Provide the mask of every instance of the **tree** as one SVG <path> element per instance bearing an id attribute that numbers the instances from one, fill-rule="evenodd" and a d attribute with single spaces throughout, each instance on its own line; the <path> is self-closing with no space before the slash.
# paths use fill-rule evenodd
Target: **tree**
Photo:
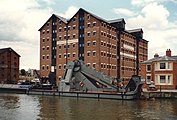
<path id="1" fill-rule="evenodd" d="M 25 69 L 21 69 L 21 75 L 25 76 L 26 74 L 26 73 Z"/>

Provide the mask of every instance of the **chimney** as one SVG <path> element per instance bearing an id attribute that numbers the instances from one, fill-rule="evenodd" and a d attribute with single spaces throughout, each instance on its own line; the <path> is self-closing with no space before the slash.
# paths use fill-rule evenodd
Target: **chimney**
<path id="1" fill-rule="evenodd" d="M 154 56 L 154 58 L 158 57 L 160 56 L 156 53 Z"/>
<path id="2" fill-rule="evenodd" d="M 169 49 L 167 49 L 166 54 L 166 56 L 171 57 L 171 50 Z"/>

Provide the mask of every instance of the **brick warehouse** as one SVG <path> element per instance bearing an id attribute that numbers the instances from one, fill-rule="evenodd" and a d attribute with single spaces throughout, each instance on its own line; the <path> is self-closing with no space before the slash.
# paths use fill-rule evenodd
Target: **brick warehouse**
<path id="1" fill-rule="evenodd" d="M 19 79 L 19 61 L 20 55 L 15 52 L 12 48 L 2 48 L 4 49 L 0 49 L 0 83 L 17 83 Z"/>
<path id="2" fill-rule="evenodd" d="M 111 20 L 107 21 L 81 8 L 80 8 L 77 13 L 68 20 L 62 17 L 53 14 L 41 28 L 39 29 L 40 33 L 40 75 L 43 80 L 49 79 L 52 84 L 61 79 L 64 73 L 65 66 L 68 62 L 76 59 L 80 59 L 84 61 L 87 65 L 92 67 L 99 71 L 104 73 L 110 76 L 127 81 L 133 75 L 140 75 L 140 63 L 148 59 L 148 41 L 143 38 L 143 33 L 142 29 L 125 30 L 125 22 L 123 18 L 121 19 Z"/>

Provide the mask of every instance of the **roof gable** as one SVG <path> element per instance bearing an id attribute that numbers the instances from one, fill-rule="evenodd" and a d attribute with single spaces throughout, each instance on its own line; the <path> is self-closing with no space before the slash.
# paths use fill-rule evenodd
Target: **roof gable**
<path id="1" fill-rule="evenodd" d="M 50 19 L 52 19 L 52 17 L 56 17 L 66 24 L 67 23 L 67 19 L 64 18 L 60 16 L 53 14 L 52 15 L 44 24 L 38 31 L 42 31 L 41 30 Z"/>
<path id="2" fill-rule="evenodd" d="M 10 47 L 6 48 L 4 48 L 0 49 L 0 53 L 3 53 L 7 51 L 11 51 L 15 53 L 17 56 L 22 57 Z"/>

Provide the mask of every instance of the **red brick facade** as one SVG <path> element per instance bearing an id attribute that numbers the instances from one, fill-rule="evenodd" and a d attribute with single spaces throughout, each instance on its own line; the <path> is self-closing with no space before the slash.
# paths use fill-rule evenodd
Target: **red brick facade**
<path id="1" fill-rule="evenodd" d="M 20 55 L 17 54 L 13 49 L 9 48 L 3 48 L 5 49 L 0 49 L 0 83 L 17 83 L 19 79 L 19 61 Z"/>
<path id="2" fill-rule="evenodd" d="M 43 26 L 39 29 L 40 33 L 40 77 L 46 77 L 52 72 L 54 72 L 56 76 L 56 80 L 60 80 L 64 73 L 64 69 L 67 62 L 77 59 L 83 60 L 87 65 L 92 67 L 99 71 L 116 78 L 121 79 L 127 80 L 133 75 L 140 74 L 140 69 L 139 63 L 145 60 L 147 60 L 148 42 L 141 37 L 143 33 L 142 29 L 131 30 L 129 31 L 125 30 L 125 23 L 124 19 L 119 19 L 111 21 L 107 21 L 92 14 L 80 8 L 79 10 L 69 21 L 59 16 L 53 14 Z M 49 45 L 49 49 L 45 48 Z M 46 33 L 47 29 L 50 32 Z M 46 57 L 48 54 L 48 60 Z M 52 71 L 52 65 L 54 69 Z M 47 42 L 47 38 L 49 39 Z"/>
<path id="3" fill-rule="evenodd" d="M 171 56 L 171 51 L 169 50 L 167 50 L 165 56 L 160 56 L 156 54 L 155 53 L 154 58 L 153 58 L 142 63 L 141 68 L 141 76 L 145 78 L 146 80 L 145 88 L 146 87 L 148 87 L 149 83 L 150 85 L 152 80 L 154 82 L 156 87 L 159 88 L 170 88 L 172 89 L 177 88 L 177 73 L 176 75 L 177 67 L 177 56 Z"/>

